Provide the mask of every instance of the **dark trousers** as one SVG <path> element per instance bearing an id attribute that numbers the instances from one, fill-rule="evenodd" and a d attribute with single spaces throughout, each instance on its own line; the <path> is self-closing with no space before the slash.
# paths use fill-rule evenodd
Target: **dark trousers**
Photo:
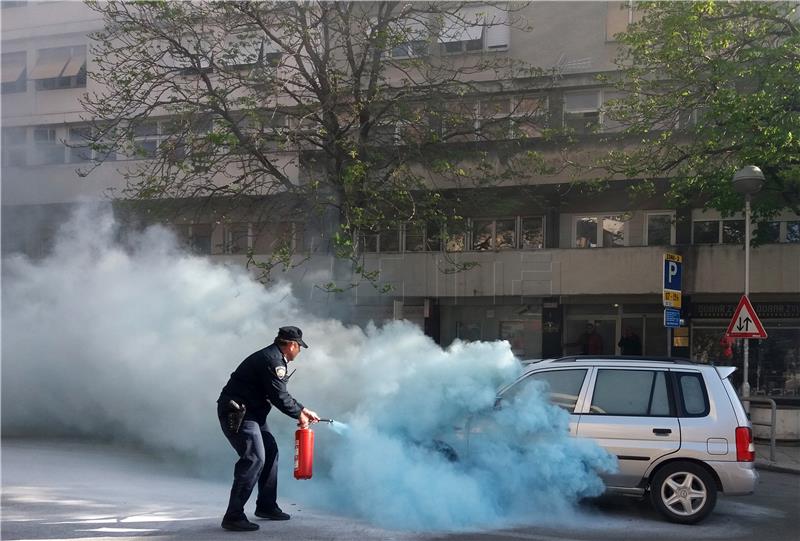
<path id="1" fill-rule="evenodd" d="M 277 480 L 278 446 L 266 423 L 259 425 L 256 421 L 244 420 L 238 432 L 233 434 L 226 430 L 226 412 L 220 404 L 218 408 L 218 417 L 224 434 L 239 456 L 234 468 L 234 478 L 227 510 L 225 514 L 225 520 L 238 520 L 245 518 L 244 506 L 250 497 L 254 487 L 258 485 L 256 509 L 267 511 L 277 508 Z"/>

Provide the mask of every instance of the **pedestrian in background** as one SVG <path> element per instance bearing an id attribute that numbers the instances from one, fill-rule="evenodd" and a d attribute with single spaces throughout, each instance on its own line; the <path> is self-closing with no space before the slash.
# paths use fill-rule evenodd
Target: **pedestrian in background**
<path id="1" fill-rule="evenodd" d="M 596 332 L 595 325 L 591 323 L 586 324 L 585 331 L 581 336 L 579 342 L 582 348 L 582 354 L 587 355 L 603 354 L 603 341 L 601 336 Z"/>
<path id="2" fill-rule="evenodd" d="M 642 344 L 639 337 L 630 326 L 626 326 L 623 331 L 623 335 L 618 343 L 621 355 L 642 355 Z"/>
<path id="3" fill-rule="evenodd" d="M 278 446 L 267 424 L 267 416 L 273 405 L 288 416 L 298 420 L 298 425 L 302 428 L 319 421 L 319 415 L 306 408 L 291 396 L 286 386 L 291 374 L 287 374 L 288 363 L 292 361 L 299 355 L 301 347 L 307 348 L 299 328 L 292 326 L 280 327 L 273 344 L 250 355 L 237 367 L 224 387 L 218 400 L 218 417 L 224 434 L 239 456 L 234 469 L 234 478 L 228 506 L 221 525 L 225 529 L 235 531 L 253 531 L 259 528 L 258 524 L 249 521 L 244 512 L 244 506 L 250 497 L 254 487 L 258 485 L 255 516 L 273 520 L 289 520 L 291 516 L 282 511 L 277 503 L 277 480 Z"/>

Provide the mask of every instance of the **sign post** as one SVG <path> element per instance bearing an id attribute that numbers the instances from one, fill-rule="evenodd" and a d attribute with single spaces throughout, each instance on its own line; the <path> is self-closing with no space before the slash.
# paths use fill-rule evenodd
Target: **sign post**
<path id="1" fill-rule="evenodd" d="M 679 327 L 681 323 L 680 316 L 680 312 L 682 297 L 681 283 L 682 281 L 682 256 L 676 254 L 664 253 L 663 260 L 663 282 L 662 301 L 665 308 L 664 313 L 664 324 L 667 329 L 667 352 L 670 357 L 672 354 L 672 334 L 671 329 Z"/>

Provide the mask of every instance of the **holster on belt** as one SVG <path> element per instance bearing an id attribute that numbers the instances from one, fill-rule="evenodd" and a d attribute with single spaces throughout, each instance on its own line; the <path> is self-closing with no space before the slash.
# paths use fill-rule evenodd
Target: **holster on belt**
<path id="1" fill-rule="evenodd" d="M 243 403 L 239 403 L 230 399 L 226 405 L 227 414 L 226 412 L 226 427 L 229 432 L 236 434 L 239 430 L 246 414 L 246 408 Z"/>

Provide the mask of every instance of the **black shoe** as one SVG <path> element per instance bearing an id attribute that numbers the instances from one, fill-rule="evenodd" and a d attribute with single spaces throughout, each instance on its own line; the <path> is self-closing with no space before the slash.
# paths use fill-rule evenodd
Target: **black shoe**
<path id="1" fill-rule="evenodd" d="M 262 518 L 281 521 L 290 519 L 290 515 L 282 511 L 279 507 L 276 507 L 268 511 L 256 509 L 255 516 Z"/>
<path id="2" fill-rule="evenodd" d="M 254 531 L 259 529 L 259 525 L 248 520 L 245 517 L 244 519 L 234 520 L 227 520 L 223 519 L 221 526 L 223 528 L 230 531 Z"/>

